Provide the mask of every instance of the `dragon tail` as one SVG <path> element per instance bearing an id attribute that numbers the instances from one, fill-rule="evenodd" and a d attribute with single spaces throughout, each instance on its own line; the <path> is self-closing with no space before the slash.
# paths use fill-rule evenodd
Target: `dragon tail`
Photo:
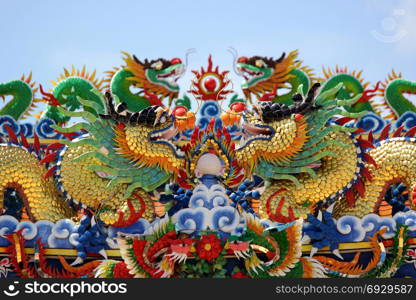
<path id="1" fill-rule="evenodd" d="M 414 172 L 416 165 L 416 139 L 414 136 L 416 132 L 416 126 L 404 132 L 404 127 L 402 126 L 390 133 L 390 129 L 391 125 L 389 123 L 381 132 L 378 138 L 374 138 L 372 132 L 368 136 L 367 148 L 365 151 L 365 156 L 371 157 L 371 160 L 366 162 L 366 167 L 369 172 L 369 176 L 363 180 L 363 188 L 361 193 L 357 193 L 353 196 L 358 199 L 354 206 L 348 205 L 347 199 L 342 198 L 336 210 L 341 211 L 344 216 L 346 214 L 360 217 L 370 213 L 377 213 L 388 189 L 390 188 L 392 184 L 401 183 L 407 187 L 411 204 L 414 205 L 416 192 L 416 176 Z"/>
<path id="2" fill-rule="evenodd" d="M 29 144 L 24 136 L 20 134 L 20 139 L 17 137 L 12 128 L 6 125 L 5 127 L 8 132 L 9 137 L 5 142 L 0 141 L 0 195 L 4 195 L 5 191 L 11 188 L 17 191 L 22 198 L 27 214 L 32 221 L 41 220 L 49 220 L 53 222 L 74 216 L 74 212 L 57 193 L 53 178 L 49 177 L 44 177 L 46 170 L 45 166 L 40 164 L 45 155 L 45 151 L 41 147 L 37 136 L 33 145 Z M 4 199 L 1 199 L 1 208 L 5 209 L 4 204 Z"/>

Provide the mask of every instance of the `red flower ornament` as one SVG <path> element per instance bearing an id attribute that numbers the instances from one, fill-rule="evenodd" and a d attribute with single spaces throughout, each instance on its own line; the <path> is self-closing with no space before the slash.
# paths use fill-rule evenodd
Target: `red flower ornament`
<path id="1" fill-rule="evenodd" d="M 209 234 L 201 237 L 201 238 L 196 245 L 196 250 L 199 257 L 208 261 L 210 261 L 218 257 L 219 257 L 220 254 L 222 250 L 221 242 L 217 237 L 215 234 Z"/>
<path id="2" fill-rule="evenodd" d="M 247 276 L 248 275 L 242 272 L 237 272 L 233 274 L 232 273 L 231 278 L 249 278 L 251 277 Z"/>

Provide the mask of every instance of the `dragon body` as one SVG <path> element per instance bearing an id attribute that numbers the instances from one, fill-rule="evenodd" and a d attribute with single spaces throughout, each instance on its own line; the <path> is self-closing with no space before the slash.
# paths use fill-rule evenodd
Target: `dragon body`
<path id="1" fill-rule="evenodd" d="M 320 93 L 313 99 L 318 87 L 316 83 L 305 98 L 300 94 L 294 97 L 295 104 L 291 106 L 270 102 L 264 102 L 253 112 L 246 113 L 243 125 L 245 135 L 240 143 L 240 147 L 236 150 L 238 159 L 249 173 L 253 172 L 269 181 L 261 198 L 260 214 L 278 221 L 287 220 L 281 215 L 282 210 L 288 210 L 292 217 L 305 217 L 307 213 L 313 212 L 317 205 L 336 202 L 338 208 L 336 214 L 362 216 L 376 211 L 387 189 L 392 182 L 404 182 L 411 190 L 416 186 L 413 171 L 413 163 L 416 152 L 416 146 L 411 132 L 406 136 L 400 137 L 401 129 L 388 139 L 388 127 L 379 141 L 368 141 L 359 136 L 360 129 L 342 125 L 361 114 L 349 112 L 340 107 L 351 106 L 362 95 L 346 100 L 333 100 L 342 88 L 342 84 Z M 341 116 L 340 120 L 334 117 Z"/>
<path id="2" fill-rule="evenodd" d="M 160 106 L 150 106 L 137 113 L 127 113 L 122 109 L 124 102 L 114 108 L 112 95 L 107 94 L 108 115 L 104 114 L 98 110 L 93 115 L 86 109 L 78 115 L 89 121 L 85 123 L 79 123 L 72 128 L 58 128 L 63 132 L 70 132 L 75 129 L 84 129 L 89 133 L 73 141 L 57 154 L 56 170 L 58 185 L 65 194 L 73 200 L 93 209 L 106 224 L 117 224 L 120 212 L 128 218 L 131 213 L 131 205 L 136 211 L 142 211 L 140 216 L 152 220 L 154 213 L 153 204 L 149 196 L 143 191 L 150 192 L 168 180 L 173 174 L 177 173 L 181 163 L 181 152 L 174 144 L 167 141 L 177 132 L 166 110 Z M 94 108 L 94 102 L 86 102 L 82 100 L 88 108 Z M 73 116 L 74 114 L 60 108 L 61 112 Z"/>
<path id="3" fill-rule="evenodd" d="M 103 104 L 99 96 L 93 91 L 100 88 L 100 83 L 93 78 L 94 74 L 90 75 L 86 74 L 84 69 L 80 72 L 73 68 L 71 74 L 66 70 L 58 83 L 54 82 L 55 86 L 52 95 L 47 95 L 55 101 L 50 101 L 51 104 L 48 105 L 42 115 L 42 117 L 46 117 L 52 119 L 58 124 L 68 123 L 70 117 L 64 115 L 58 111 L 57 106 L 61 106 L 66 108 L 71 111 L 75 111 L 81 108 L 81 104 L 78 99 L 78 97 L 92 101 L 93 101 L 103 109 Z"/>
<path id="4" fill-rule="evenodd" d="M 2 143 L 0 146 L 0 193 L 2 196 L 7 188 L 13 188 L 19 191 L 24 200 L 28 216 L 33 220 L 44 220 L 57 221 L 62 218 L 69 218 L 75 215 L 70 208 L 62 199 L 58 193 L 52 178 L 43 178 L 42 175 L 47 171 L 44 165 L 39 165 L 40 157 L 35 149 L 31 149 L 20 143 L 13 144 L 9 143 Z"/>
<path id="5" fill-rule="evenodd" d="M 365 92 L 368 85 L 361 77 L 361 72 L 348 72 L 347 68 L 323 69 L 325 78 L 321 79 L 315 77 L 313 70 L 306 66 L 303 66 L 301 61 L 296 60 L 298 53 L 297 51 L 291 51 L 286 58 L 284 53 L 279 59 L 268 58 L 259 56 L 249 57 L 241 57 L 237 59 L 236 66 L 237 74 L 243 77 L 245 81 L 241 86 L 246 97 L 251 100 L 252 95 L 258 96 L 259 101 L 271 101 L 288 105 L 292 105 L 294 103 L 292 98 L 300 88 L 305 95 L 314 82 L 322 82 L 321 93 L 331 89 L 341 83 L 343 84 L 342 88 L 337 91 L 336 99 L 343 100 L 351 98 L 359 94 L 364 94 L 363 97 L 357 99 L 356 103 L 345 109 L 352 112 L 373 111 L 371 104 L 367 101 L 373 96 L 369 94 L 372 90 Z M 279 89 L 284 89 L 286 92 L 279 93 Z"/>
<path id="6" fill-rule="evenodd" d="M 118 225 L 120 214 L 129 218 L 132 211 L 141 213 L 135 218 L 144 217 L 150 220 L 153 218 L 153 203 L 144 191 L 151 191 L 166 181 L 180 168 L 180 152 L 176 152 L 176 146 L 167 141 L 171 135 L 176 133 L 173 122 L 162 107 L 153 106 L 133 115 L 122 116 L 117 113 L 113 105 L 109 104 L 109 115 L 105 115 L 101 107 L 90 101 L 80 100 L 87 109 L 80 112 L 70 112 L 61 107 L 57 110 L 64 116 L 84 117 L 88 122 L 79 123 L 69 128 L 55 127 L 66 134 L 82 128 L 88 130 L 87 134 L 71 141 L 61 141 L 67 145 L 58 143 L 53 146 L 56 150 L 40 157 L 30 152 L 31 146 L 24 147 L 14 136 L 8 143 L 2 144 L 0 149 L 2 173 L 0 177 L 2 189 L 13 186 L 23 194 L 31 220 L 47 219 L 55 221 L 72 216 L 70 209 L 64 198 L 95 211 L 106 224 Z M 44 163 L 48 163 L 49 171 L 45 168 Z M 55 179 L 60 195 L 51 176 Z M 15 140 L 15 144 L 10 143 Z"/>
<path id="7" fill-rule="evenodd" d="M 103 221 L 108 224 L 114 224 L 118 221 L 119 209 L 128 217 L 130 208 L 128 202 L 132 203 L 136 211 L 143 209 L 143 217 L 153 219 L 153 204 L 149 197 L 144 191 L 150 192 L 168 180 L 178 169 L 180 165 L 180 154 L 176 153 L 176 146 L 167 141 L 176 131 L 165 110 L 161 107 L 151 106 L 138 113 L 131 115 L 129 119 L 116 113 L 113 106 L 111 106 L 112 115 L 105 115 L 101 118 L 90 119 L 90 123 L 82 125 L 90 134 L 73 141 L 59 153 L 58 162 L 58 184 L 65 193 L 75 201 L 94 209 Z M 60 128 L 64 131 L 69 129 Z"/>
<path id="8" fill-rule="evenodd" d="M 37 90 L 35 87 L 35 82 L 32 82 L 32 73 L 26 79 L 23 75 L 19 80 L 15 80 L 8 82 L 4 83 L 0 83 L 0 98 L 5 98 L 5 96 L 11 96 L 12 98 L 9 102 L 4 105 L 0 110 L 0 115 L 8 115 L 12 117 L 16 120 L 23 119 L 28 116 L 30 116 L 33 110 L 36 106 L 36 103 L 41 101 L 35 97 Z"/>
<path id="9" fill-rule="evenodd" d="M 52 150 L 46 151 L 38 145 L 38 151 L 33 151 L 34 147 L 22 144 L 9 127 L 10 138 L 7 143 L 1 144 L 0 153 L 2 174 L 0 176 L 1 192 L 10 187 L 17 189 L 23 196 L 29 216 L 32 220 L 45 219 L 55 221 L 76 215 L 64 199 L 86 208 L 91 209 L 107 224 L 118 226 L 126 226 L 141 217 L 151 220 L 154 216 L 153 204 L 147 192 L 152 191 L 177 173 L 181 164 L 181 152 L 170 140 L 177 132 L 167 110 L 161 106 L 161 99 L 168 97 L 171 100 L 178 95 L 178 86 L 176 82 L 183 72 L 183 63 L 177 58 L 170 60 L 160 59 L 142 62 L 135 57 L 125 54 L 126 66 L 115 72 L 110 72 L 109 87 L 114 96 L 106 95 L 111 98 L 109 105 L 102 92 L 104 80 L 97 80 L 94 72 L 90 74 L 84 68 L 67 70 L 53 83 L 54 88 L 51 94 L 41 91 L 49 105 L 42 115 L 55 121 L 57 125 L 56 129 L 72 138 L 75 131 L 89 132 L 74 140 L 55 144 Z M 21 108 L 29 105 L 34 91 L 30 76 L 27 80 L 14 81 L 0 86 L 0 93 L 16 97 L 1 110 L 8 115 L 10 109 L 17 120 L 23 112 L 14 108 L 18 103 Z M 68 122 L 73 116 L 84 120 L 71 127 L 58 126 Z M 134 94 L 129 90 L 133 86 L 141 89 L 145 96 Z"/>
<path id="10" fill-rule="evenodd" d="M 346 123 L 374 109 L 369 100 L 382 90 L 383 94 L 389 103 L 395 98 L 396 115 L 400 115 L 411 108 L 411 103 L 401 95 L 413 92 L 412 83 L 401 79 L 399 75 L 393 73 L 380 89 L 378 83 L 374 89 L 368 89 L 369 84 L 364 82 L 360 72 L 348 72 L 347 68 L 324 69 L 325 79 L 321 80 L 321 88 L 315 83 L 305 99 L 305 86 L 310 88 L 312 80 L 306 71 L 300 72 L 300 62 L 295 60 L 297 53 L 292 51 L 287 58 L 283 56 L 277 60 L 258 56 L 239 58 L 236 63 L 238 74 L 243 76 L 246 81 L 242 86 L 243 91 L 246 96 L 254 95 L 258 97 L 260 107 L 254 107 L 254 112 L 246 112 L 243 125 L 243 137 L 237 150 L 237 157 L 239 161 L 250 174 L 255 173 L 269 181 L 261 198 L 260 214 L 264 217 L 273 217 L 277 220 L 287 220 L 280 213 L 287 208 L 293 217 L 304 217 L 319 205 L 337 202 L 337 214 L 361 216 L 377 211 L 380 202 L 391 183 L 403 182 L 412 191 L 416 183 L 412 175 L 415 146 L 411 129 L 405 136 L 401 136 L 402 127 L 389 138 L 388 134 L 389 128 L 383 131 L 380 140 L 364 141 L 359 135 L 359 130 Z M 279 96 L 277 92 L 279 87 L 289 87 L 290 101 L 285 95 Z M 317 94 L 314 101 L 312 94 Z M 340 116 L 339 122 L 335 119 Z"/>
<path id="11" fill-rule="evenodd" d="M 384 82 L 381 83 L 381 86 L 378 90 L 378 96 L 380 96 L 382 100 L 381 103 L 376 106 L 375 109 L 380 115 L 385 111 L 389 112 L 385 117 L 390 120 L 394 120 L 398 118 L 405 113 L 409 111 L 416 112 L 416 108 L 413 103 L 406 95 L 416 94 L 416 82 L 408 80 L 403 79 L 401 74 L 397 74 L 396 72 L 392 71 Z"/>
<path id="12" fill-rule="evenodd" d="M 349 73 L 346 69 L 324 70 L 325 79 L 316 79 L 311 69 L 301 65 L 295 51 L 276 59 L 257 56 L 239 58 L 236 63 L 236 71 L 246 79 L 242 87 L 245 98 L 253 103 L 253 94 L 259 101 L 248 110 L 244 99 L 232 99 L 229 114 L 222 122 L 211 119 L 203 130 L 197 127 L 187 137 L 183 132 L 194 127 L 195 117 L 191 117 L 189 98 L 176 100 L 178 107 L 171 112 L 161 101 L 177 99 L 179 91 L 176 81 L 183 74 L 184 66 L 180 59 L 142 61 L 125 53 L 125 65 L 108 73 L 108 79 L 99 80 L 85 70 L 65 69 L 50 94 L 40 90 L 49 104 L 43 115 L 56 121 L 51 127 L 67 138 L 47 146 L 41 145 L 36 135 L 31 146 L 23 134 L 18 137 L 10 126 L 4 125 L 8 138 L 2 136 L 0 142 L 0 195 L 10 188 L 20 193 L 30 221 L 47 220 L 55 222 L 67 218 L 77 218 L 80 206 L 90 218 L 83 219 L 85 229 L 79 231 L 81 243 L 99 229 L 98 224 L 88 232 L 88 223 L 96 217 L 108 227 L 129 227 L 142 218 L 149 221 L 145 236 L 119 235 L 117 240 L 123 262 L 113 260 L 97 261 L 78 267 L 70 266 L 64 258 L 60 259 L 65 271 L 62 276 L 92 276 L 93 268 L 99 277 L 172 277 L 180 269 L 188 271 L 183 264 L 187 258 L 221 263 L 220 253 L 242 258 L 246 274 L 252 277 L 289 277 L 364 276 L 373 269 L 387 277 L 394 268 L 384 269 L 385 248 L 378 238 L 386 231 L 381 231 L 369 238 L 374 257 L 366 267 L 359 265 L 359 253 L 349 262 L 340 262 L 328 257 L 302 258 L 302 243 L 303 217 L 310 222 L 309 236 L 312 241 L 311 257 L 318 247 L 328 245 L 335 256 L 339 244 L 333 230 L 335 223 L 332 217 L 352 216 L 361 217 L 377 211 L 391 185 L 399 183 L 407 187 L 412 198 L 416 193 L 416 138 L 416 127 L 405 131 L 403 126 L 391 133 L 389 124 L 375 137 L 354 126 L 356 120 L 374 108 L 369 100 L 379 91 L 396 117 L 415 107 L 403 94 L 416 92 L 414 83 L 392 75 L 380 88 L 368 89 L 359 72 Z M 31 78 L 0 85 L 0 95 L 11 95 L 14 99 L 0 111 L 18 120 L 33 102 L 35 90 Z M 191 212 L 200 211 L 198 217 L 207 219 L 201 228 L 213 229 L 214 220 L 223 213 L 235 218 L 242 231 L 228 229 L 217 236 L 218 232 L 202 235 L 196 229 L 190 237 L 179 225 L 179 215 L 184 208 Z M 216 207 L 189 206 L 199 186 L 218 185 L 224 187 L 224 205 L 215 198 Z M 36 246 L 41 258 L 32 267 L 24 257 L 12 262 L 23 276 L 42 277 L 54 275 L 56 271 L 46 266 L 41 245 Z M 25 252 L 21 232 L 8 236 L 13 254 L 17 257 Z M 155 200 L 173 203 L 166 216 L 152 223 L 155 217 Z M 249 204 L 260 198 L 259 216 L 275 222 L 266 229 Z M 85 259 L 87 246 L 81 244 L 77 249 Z M 99 246 L 100 252 L 108 242 L 104 233 Z M 218 68 L 213 71 L 210 58 L 208 72 L 218 75 Z M 69 126 L 70 118 L 80 118 L 80 122 Z M 405 238 L 404 226 L 398 237 L 399 242 Z M 235 125 L 243 121 L 231 131 L 227 125 Z M 327 210 L 322 222 L 322 209 Z"/>

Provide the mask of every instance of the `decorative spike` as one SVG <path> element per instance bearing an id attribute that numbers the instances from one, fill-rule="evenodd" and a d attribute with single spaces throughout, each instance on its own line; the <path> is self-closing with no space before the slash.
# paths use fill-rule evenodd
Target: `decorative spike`
<path id="1" fill-rule="evenodd" d="M 356 183 L 355 186 L 355 188 L 359 194 L 362 198 L 364 197 L 365 189 L 365 187 L 362 181 L 361 180 L 360 178 Z"/>
<path id="2" fill-rule="evenodd" d="M 368 153 L 364 153 L 363 156 L 364 161 L 369 163 L 377 167 L 377 163 L 376 162 Z"/>
<path id="3" fill-rule="evenodd" d="M 366 130 L 361 128 L 357 128 L 357 130 L 351 133 L 355 134 L 359 134 L 367 132 L 366 131 Z"/>
<path id="4" fill-rule="evenodd" d="M 393 135 L 393 137 L 400 137 L 401 135 L 402 130 L 403 132 L 404 126 L 404 125 L 402 125 L 398 128 L 397 128 Z"/>
<path id="5" fill-rule="evenodd" d="M 388 137 L 391 125 L 391 123 L 389 123 L 389 124 L 385 126 L 380 134 L 380 136 L 379 140 L 382 141 L 380 140 L 384 140 Z"/>
<path id="6" fill-rule="evenodd" d="M 228 142 L 229 143 L 228 139 L 231 138 L 229 133 L 226 127 L 223 127 L 222 131 L 224 136 L 226 137 L 226 139 Z"/>
<path id="7" fill-rule="evenodd" d="M 46 179 L 53 176 L 55 173 L 57 169 L 57 166 L 54 166 L 48 170 L 43 176 L 43 179 Z"/>
<path id="8" fill-rule="evenodd" d="M 216 135 L 217 139 L 220 139 L 222 134 L 221 128 L 218 128 L 217 130 L 217 134 Z"/>
<path id="9" fill-rule="evenodd" d="M 346 117 L 343 117 L 339 118 L 334 122 L 340 125 L 343 125 L 349 122 L 350 121 L 354 120 L 354 118 Z"/>
<path id="10" fill-rule="evenodd" d="M 374 140 L 373 133 L 371 130 L 368 135 L 368 140 L 372 145 Z"/>
<path id="11" fill-rule="evenodd" d="M 18 144 L 18 140 L 16 135 L 14 131 L 10 126 L 6 124 L 5 126 L 4 124 L 4 127 L 6 130 L 8 134 L 10 142 L 14 144 Z"/>
<path id="12" fill-rule="evenodd" d="M 367 140 L 364 140 L 360 138 L 357 138 L 358 144 L 359 142 L 360 147 L 365 148 L 371 148 L 371 149 L 375 148 L 375 146 Z"/>
<path id="13" fill-rule="evenodd" d="M 49 105 L 53 106 L 57 106 L 61 105 L 60 103 L 55 97 L 52 93 L 45 92 L 43 89 L 42 85 L 39 85 L 40 91 L 40 93 L 44 96 L 43 98 Z"/>
<path id="14" fill-rule="evenodd" d="M 354 193 L 352 189 L 351 189 L 346 192 L 346 199 L 347 203 L 350 208 L 354 206 L 355 202 L 355 198 Z"/>
<path id="15" fill-rule="evenodd" d="M 52 153 L 47 155 L 41 160 L 39 162 L 40 166 L 42 164 L 49 163 L 57 159 L 57 153 L 55 152 Z"/>
<path id="16" fill-rule="evenodd" d="M 26 138 L 22 132 L 20 132 L 19 137 L 20 135 L 22 145 L 26 148 L 29 149 L 30 147 L 30 146 Z"/>
<path id="17" fill-rule="evenodd" d="M 361 173 L 367 180 L 372 181 L 372 175 L 369 170 L 365 167 L 364 167 L 361 172 Z"/>
<path id="18" fill-rule="evenodd" d="M 215 121 L 214 117 L 213 119 L 212 117 L 207 127 L 206 132 L 208 133 L 212 131 L 214 127 Z"/>
<path id="19" fill-rule="evenodd" d="M 183 169 L 180 169 L 179 172 L 179 176 L 183 179 L 189 178 L 188 177 L 186 173 Z"/>
<path id="20" fill-rule="evenodd" d="M 33 144 L 35 152 L 38 154 L 40 154 L 40 142 L 38 137 L 36 133 L 34 135 L 34 144 Z"/>
<path id="21" fill-rule="evenodd" d="M 191 143 L 194 143 L 198 137 L 199 133 L 199 126 L 197 126 L 194 130 L 192 134 L 191 135 L 191 139 L 190 137 Z"/>
<path id="22" fill-rule="evenodd" d="M 67 139 L 72 140 L 76 138 L 77 136 L 78 138 L 78 134 L 75 132 L 73 132 L 67 133 L 56 130 L 55 131 L 60 134 L 61 134 L 67 138 Z"/>
<path id="23" fill-rule="evenodd" d="M 413 137 L 416 133 L 416 126 L 415 126 L 411 128 L 406 132 L 405 136 L 408 137 Z"/>
<path id="24" fill-rule="evenodd" d="M 64 146 L 63 144 L 59 143 L 51 143 L 53 144 L 49 144 L 46 149 L 46 150 L 50 151 L 54 151 L 58 150 Z"/>

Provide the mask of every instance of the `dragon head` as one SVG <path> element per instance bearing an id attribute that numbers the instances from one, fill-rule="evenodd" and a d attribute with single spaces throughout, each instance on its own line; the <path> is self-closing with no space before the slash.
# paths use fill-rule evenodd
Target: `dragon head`
<path id="1" fill-rule="evenodd" d="M 294 95 L 293 99 L 296 103 L 290 106 L 284 104 L 269 102 L 261 102 L 259 106 L 254 106 L 252 111 L 246 112 L 243 116 L 243 136 L 240 141 L 240 145 L 236 149 L 236 154 L 239 162 L 243 165 L 247 172 L 252 172 L 257 165 L 258 160 L 262 160 L 277 164 L 287 162 L 298 153 L 302 150 L 303 146 L 308 139 L 307 132 L 306 114 L 311 111 L 317 108 L 313 102 L 314 94 L 319 85 L 317 83 L 309 92 L 306 98 L 299 94 Z"/>
<path id="2" fill-rule="evenodd" d="M 121 103 L 114 107 L 111 100 L 106 103 L 108 103 L 108 115 L 102 115 L 103 118 L 114 120 L 117 124 L 115 128 L 116 134 L 116 141 L 120 155 L 128 158 L 132 161 L 144 167 L 158 166 L 166 171 L 177 173 L 181 166 L 184 158 L 184 154 L 178 146 L 172 142 L 172 138 L 176 135 L 178 131 L 174 126 L 173 117 L 169 114 L 169 110 L 161 106 L 151 106 L 144 109 L 139 112 L 133 113 L 126 110 L 126 103 Z M 112 96 L 108 93 L 107 98 Z"/>
<path id="3" fill-rule="evenodd" d="M 145 89 L 150 92 L 163 97 L 167 97 L 171 100 L 179 95 L 179 87 L 176 81 L 185 73 L 185 66 L 179 58 L 174 58 L 170 60 L 162 58 L 151 60 L 145 59 L 142 63 L 135 55 L 131 56 L 125 52 L 124 60 L 126 64 L 126 69 L 130 71 L 134 76 L 130 79 L 134 82 L 136 87 Z"/>
<path id="4" fill-rule="evenodd" d="M 257 97 L 266 92 L 273 92 L 276 86 L 284 84 L 291 76 L 289 73 L 294 67 L 295 60 L 297 56 L 297 51 L 291 51 L 287 57 L 284 52 L 279 59 L 268 58 L 260 56 L 246 57 L 239 57 L 235 63 L 237 75 L 243 76 L 244 80 L 241 86 L 244 93 L 247 99 L 251 100 L 251 94 L 255 94 Z"/>

